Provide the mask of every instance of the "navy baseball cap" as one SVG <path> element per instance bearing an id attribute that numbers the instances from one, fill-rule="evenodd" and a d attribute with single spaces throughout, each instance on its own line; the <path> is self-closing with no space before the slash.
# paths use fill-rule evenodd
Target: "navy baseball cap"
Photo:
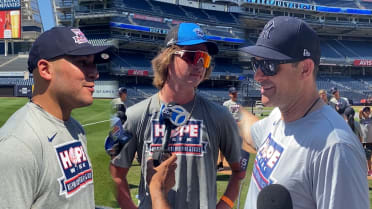
<path id="1" fill-rule="evenodd" d="M 194 23 L 181 23 L 178 25 L 173 27 L 169 32 L 166 37 L 165 42 L 166 47 L 169 47 L 173 45 L 183 46 L 201 44 L 201 43 L 205 43 L 208 49 L 208 53 L 211 55 L 214 55 L 218 53 L 218 47 L 216 43 L 211 41 L 208 41 L 206 36 L 205 34 L 200 27 L 200 26 Z"/>
<path id="2" fill-rule="evenodd" d="M 108 53 L 108 48 L 111 46 L 94 46 L 90 44 L 84 34 L 81 30 L 77 28 L 67 27 L 53 27 L 53 28 L 41 34 L 36 40 L 33 44 L 29 53 L 28 64 L 28 69 L 31 73 L 37 66 L 38 61 L 42 59 L 49 60 L 60 56 L 67 55 L 83 56 L 86 55 L 96 55 L 94 61 L 96 63 L 104 63 L 109 61 L 110 57 Z"/>
<path id="3" fill-rule="evenodd" d="M 127 93 L 127 89 L 124 87 L 120 87 L 118 90 L 119 94 L 126 93 Z"/>
<path id="4" fill-rule="evenodd" d="M 241 51 L 245 52 L 253 56 L 269 60 L 290 61 L 298 61 L 310 58 L 319 66 L 321 53 L 320 48 L 320 41 L 318 36 L 314 30 L 306 23 L 302 20 L 297 18 L 285 16 L 279 16 L 272 19 L 266 24 L 255 45 L 241 48 Z"/>
<path id="5" fill-rule="evenodd" d="M 233 94 L 231 93 L 237 93 L 237 89 L 234 87 L 230 87 L 229 89 L 229 93 Z"/>
<path id="6" fill-rule="evenodd" d="M 331 94 L 335 94 L 338 90 L 337 87 L 332 87 L 330 90 Z"/>

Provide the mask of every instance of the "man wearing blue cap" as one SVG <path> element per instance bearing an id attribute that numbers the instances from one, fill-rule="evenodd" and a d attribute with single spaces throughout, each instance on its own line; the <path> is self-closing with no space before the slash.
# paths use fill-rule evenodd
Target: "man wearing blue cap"
<path id="1" fill-rule="evenodd" d="M 173 155 L 177 155 L 177 167 L 175 175 L 175 185 L 170 191 L 166 199 L 172 209 L 195 209 L 232 208 L 238 193 L 240 180 L 244 177 L 244 172 L 241 172 L 239 163 L 240 157 L 241 139 L 238 132 L 237 126 L 233 118 L 226 108 L 213 103 L 196 93 L 197 86 L 210 75 L 212 70 L 210 67 L 211 55 L 217 54 L 218 49 L 216 44 L 207 40 L 205 35 L 200 27 L 193 23 L 181 23 L 170 30 L 165 41 L 166 45 L 152 61 L 154 76 L 153 85 L 159 89 L 158 93 L 140 103 L 128 108 L 127 121 L 122 128 L 134 137 L 124 147 L 119 155 L 113 158 L 110 168 L 112 176 L 117 186 L 117 198 L 121 208 L 138 208 L 131 199 L 126 177 L 136 152 L 141 160 L 141 182 L 139 188 L 139 208 L 151 208 L 151 198 L 148 192 L 148 182 L 145 177 L 148 166 L 146 162 L 161 145 L 165 132 L 165 122 L 160 116 L 162 106 L 173 102 L 183 107 L 186 111 L 185 124 L 172 129 L 168 149 Z M 222 152 L 231 166 L 232 174 L 229 183 L 221 200 L 217 202 L 216 173 L 216 167 L 219 148 Z"/>
<path id="2" fill-rule="evenodd" d="M 71 111 L 76 108 L 88 106 L 93 103 L 94 81 L 99 78 L 96 63 L 108 62 L 109 56 L 106 52 L 109 48 L 92 46 L 81 31 L 77 28 L 65 27 L 55 27 L 41 34 L 34 43 L 30 51 L 28 61 L 28 68 L 34 78 L 34 89 L 31 101 L 26 104 L 12 115 L 0 130 L 0 208 L 31 208 L 35 209 L 56 208 L 69 208 L 90 209 L 95 208 L 92 165 L 87 152 L 87 141 L 83 128 L 76 120 L 71 117 Z"/>
<path id="3" fill-rule="evenodd" d="M 279 16 L 272 19 L 266 24 L 257 41 L 256 45 L 242 48 L 242 51 L 252 56 L 252 67 L 255 72 L 254 79 L 261 84 L 262 103 L 266 106 L 271 106 L 275 107 L 268 117 L 253 123 L 258 119 L 246 111 L 242 112 L 243 116 L 241 122 L 243 139 L 251 146 L 257 150 L 251 181 L 244 209 L 256 209 L 258 195 L 263 188 L 273 183 L 282 185 L 288 189 L 295 209 L 347 209 L 352 208 L 369 209 L 368 184 L 365 176 L 367 171 L 363 150 L 359 141 L 340 115 L 327 105 L 319 98 L 316 85 L 316 75 L 320 61 L 320 48 L 319 39 L 315 31 L 298 18 Z M 279 208 L 290 208 L 291 202 L 285 202 Z"/>

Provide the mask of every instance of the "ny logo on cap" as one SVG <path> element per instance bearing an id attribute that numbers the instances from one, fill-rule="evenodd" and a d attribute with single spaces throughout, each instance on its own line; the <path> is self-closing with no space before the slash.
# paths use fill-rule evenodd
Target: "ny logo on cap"
<path id="1" fill-rule="evenodd" d="M 75 43 L 81 44 L 83 43 L 87 43 L 88 41 L 83 32 L 82 33 L 80 29 L 71 29 L 71 31 L 76 35 L 72 37 L 74 39 Z"/>
<path id="2" fill-rule="evenodd" d="M 202 32 L 201 28 L 197 28 L 193 29 L 193 32 L 195 32 L 197 36 L 201 38 L 201 39 L 205 39 L 205 35 L 203 31 Z"/>
<path id="3" fill-rule="evenodd" d="M 274 21 L 271 21 L 267 23 L 264 28 L 262 32 L 261 33 L 260 37 L 266 39 L 270 39 L 270 34 L 273 28 L 274 30 L 275 26 Z"/>

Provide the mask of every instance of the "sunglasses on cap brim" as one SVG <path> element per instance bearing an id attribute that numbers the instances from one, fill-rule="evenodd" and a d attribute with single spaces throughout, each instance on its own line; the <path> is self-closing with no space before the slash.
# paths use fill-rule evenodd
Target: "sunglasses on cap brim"
<path id="1" fill-rule="evenodd" d="M 303 59 L 282 60 L 268 60 L 262 59 L 264 60 L 258 60 L 254 57 L 252 57 L 251 60 L 252 68 L 255 73 L 259 69 L 262 71 L 265 76 L 273 76 L 277 74 L 278 72 L 278 65 L 283 64 L 290 63 L 294 63 L 303 60 Z"/>
<path id="2" fill-rule="evenodd" d="M 185 50 L 182 50 L 174 52 L 174 54 L 178 55 L 184 60 L 190 64 L 196 65 L 200 63 L 200 62 L 202 63 L 204 68 L 207 69 L 210 65 L 211 61 L 211 57 L 207 52 L 203 51 L 193 51 Z"/>

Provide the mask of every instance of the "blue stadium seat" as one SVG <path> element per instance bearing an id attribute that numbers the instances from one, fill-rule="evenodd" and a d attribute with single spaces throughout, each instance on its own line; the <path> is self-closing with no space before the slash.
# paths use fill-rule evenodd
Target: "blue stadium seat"
<path id="1" fill-rule="evenodd" d="M 174 4 L 160 2 L 154 1 L 150 2 L 152 3 L 154 7 L 157 7 L 162 10 L 164 14 L 168 14 L 172 15 L 185 17 L 187 16 L 183 10 L 178 6 Z"/>
<path id="2" fill-rule="evenodd" d="M 153 11 L 151 7 L 147 2 L 148 1 L 140 0 L 122 0 L 122 4 L 123 2 L 125 6 L 130 8 L 134 8 L 140 10 Z"/>
<path id="3" fill-rule="evenodd" d="M 211 10 L 209 10 L 205 9 L 204 11 L 210 16 L 217 19 L 218 21 L 232 24 L 237 24 L 237 23 L 234 18 L 229 14 L 231 13 L 226 12 Z"/>
<path id="4" fill-rule="evenodd" d="M 189 13 L 189 16 L 198 20 L 208 20 L 208 17 L 202 9 L 195 8 L 191 7 L 183 6 L 179 6 L 182 8 L 188 13 Z"/>
<path id="5" fill-rule="evenodd" d="M 325 41 L 321 40 L 320 44 L 321 50 L 321 56 L 327 58 L 345 58 L 340 54 L 334 49 L 330 46 L 329 45 L 327 41 Z"/>

